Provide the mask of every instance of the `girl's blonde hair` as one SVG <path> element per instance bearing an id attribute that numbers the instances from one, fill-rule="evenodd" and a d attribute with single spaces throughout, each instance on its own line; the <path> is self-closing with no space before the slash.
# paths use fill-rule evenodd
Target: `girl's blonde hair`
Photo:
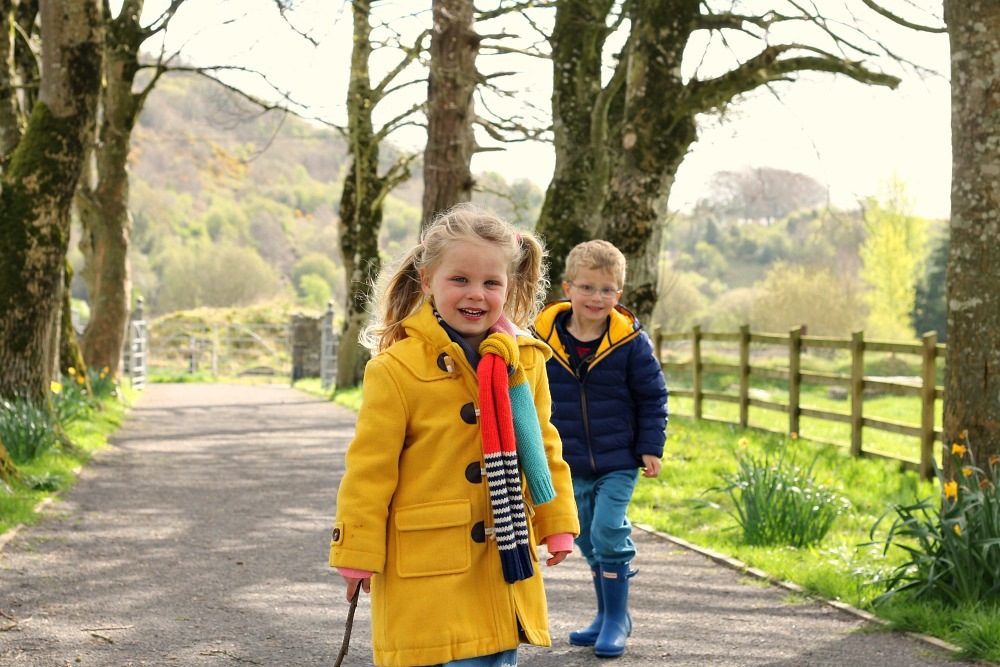
<path id="1" fill-rule="evenodd" d="M 508 296 L 504 308 L 506 316 L 518 327 L 527 328 L 534 320 L 542 304 L 548 285 L 545 262 L 546 252 L 540 239 L 530 232 L 519 232 L 505 220 L 472 204 L 462 203 L 437 216 L 423 231 L 421 242 L 404 254 L 393 270 L 382 272 L 375 293 L 377 306 L 371 320 L 359 337 L 360 344 L 375 353 L 381 352 L 405 336 L 401 322 L 417 311 L 425 299 L 420 280 L 420 270 L 433 271 L 451 241 L 479 241 L 499 245 L 508 259 Z"/>

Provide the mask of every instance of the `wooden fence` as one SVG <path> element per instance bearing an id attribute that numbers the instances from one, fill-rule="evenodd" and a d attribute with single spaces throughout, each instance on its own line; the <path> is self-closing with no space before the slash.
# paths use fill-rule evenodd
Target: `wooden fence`
<path id="1" fill-rule="evenodd" d="M 697 326 L 690 332 L 676 333 L 653 332 L 656 352 L 664 371 L 690 371 L 692 381 L 691 389 L 671 388 L 671 396 L 693 398 L 693 419 L 704 419 L 703 402 L 707 400 L 737 403 L 739 407 L 739 426 L 749 427 L 749 408 L 756 407 L 784 412 L 788 414 L 788 433 L 809 437 L 800 431 L 800 417 L 808 417 L 850 424 L 850 451 L 853 456 L 890 458 L 918 471 L 925 478 L 933 478 L 934 443 L 942 440 L 941 430 L 935 428 L 934 412 L 936 400 L 943 397 L 943 388 L 936 385 L 936 360 L 944 356 L 945 345 L 937 343 L 937 335 L 933 332 L 925 334 L 920 343 L 865 340 L 862 332 L 855 332 L 850 340 L 804 335 L 802 328 L 793 329 L 786 335 L 750 332 L 749 326 L 741 327 L 739 333 L 708 333 Z M 864 416 L 864 390 L 918 397 L 921 402 L 921 424 L 916 425 Z M 922 372 L 919 383 L 907 383 L 864 376 L 864 354 L 878 352 L 920 355 Z M 865 451 L 862 447 L 862 432 L 865 427 L 920 438 L 920 455 L 918 464 L 881 453 Z M 803 407 L 800 403 L 803 384 L 839 386 L 847 389 L 850 402 L 850 414 Z M 851 357 L 850 375 L 801 370 L 801 357 L 806 347 L 822 349 L 849 350 Z M 788 368 L 771 368 L 751 365 L 751 345 L 786 346 L 788 351 Z M 787 381 L 789 399 L 787 404 L 751 397 L 751 383 L 755 377 Z M 705 363 L 702 358 L 702 344 L 706 341 L 738 343 L 738 364 Z M 704 391 L 704 373 L 738 373 L 738 393 Z M 691 341 L 691 358 L 681 362 L 663 361 L 662 349 L 664 342 Z"/>

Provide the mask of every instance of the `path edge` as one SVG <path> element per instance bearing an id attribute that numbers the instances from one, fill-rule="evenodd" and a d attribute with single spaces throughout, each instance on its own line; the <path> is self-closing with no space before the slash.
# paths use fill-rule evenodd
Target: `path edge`
<path id="1" fill-rule="evenodd" d="M 690 551 L 697 553 L 717 563 L 740 573 L 746 574 L 792 592 L 797 593 L 876 625 L 887 627 L 890 623 L 870 613 L 840 601 L 832 600 L 817 595 L 790 581 L 779 579 L 758 568 L 753 567 L 737 559 L 704 547 L 698 546 L 683 539 L 641 523 L 634 523 L 633 526 L 658 538 Z M 956 655 L 960 652 L 961 648 L 940 638 L 909 631 L 901 633 Z"/>

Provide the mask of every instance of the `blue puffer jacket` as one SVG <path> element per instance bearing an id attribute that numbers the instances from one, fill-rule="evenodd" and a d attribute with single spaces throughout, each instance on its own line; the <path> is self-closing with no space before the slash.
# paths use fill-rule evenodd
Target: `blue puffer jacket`
<path id="1" fill-rule="evenodd" d="M 651 341 L 634 315 L 621 305 L 616 306 L 609 319 L 608 330 L 578 376 L 572 369 L 566 345 L 569 339 L 565 328 L 571 309 L 570 301 L 558 301 L 547 304 L 535 321 L 535 334 L 552 348 L 553 356 L 546 362 L 553 405 L 552 421 L 563 440 L 563 455 L 573 474 L 583 476 L 641 467 L 643 453 L 662 457 L 665 438 L 668 393 L 660 365 L 655 355 Z"/>

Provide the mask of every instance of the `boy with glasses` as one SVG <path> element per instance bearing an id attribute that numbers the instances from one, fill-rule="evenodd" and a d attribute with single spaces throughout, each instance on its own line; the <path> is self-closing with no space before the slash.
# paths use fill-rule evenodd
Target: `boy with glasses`
<path id="1" fill-rule="evenodd" d="M 576 245 L 567 256 L 563 287 L 567 299 L 547 304 L 535 321 L 535 333 L 553 349 L 553 356 L 546 362 L 553 407 L 552 420 L 563 441 L 563 457 L 570 466 L 581 528 L 576 543 L 590 566 L 597 599 L 597 615 L 590 625 L 570 634 L 571 645 L 593 646 L 596 656 L 615 657 L 623 654 L 633 625 L 628 610 L 629 578 L 636 573 L 629 566 L 636 553 L 626 512 L 639 475 L 651 478 L 659 476 L 665 438 L 668 393 L 662 371 L 650 340 L 635 316 L 618 302 L 625 282 L 626 260 L 622 253 L 608 241 L 595 240 Z"/>

